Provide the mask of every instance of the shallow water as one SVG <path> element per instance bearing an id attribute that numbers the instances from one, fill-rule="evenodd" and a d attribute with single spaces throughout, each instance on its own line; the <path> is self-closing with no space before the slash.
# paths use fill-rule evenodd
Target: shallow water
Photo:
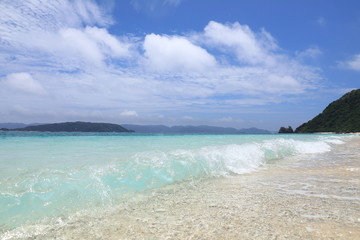
<path id="1" fill-rule="evenodd" d="M 352 207 L 359 203 L 359 163 L 354 161 L 360 157 L 346 148 L 356 137 L 346 135 L 165 135 L 73 134 L 69 136 L 65 134 L 22 134 L 4 135 L 0 137 L 1 172 L 1 209 L 2 239 L 23 238 L 82 238 L 145 239 L 182 238 L 215 239 L 225 232 L 232 238 L 251 236 L 252 223 L 265 231 L 256 238 L 271 236 L 264 226 L 270 226 L 270 217 L 286 216 L 292 211 L 297 212 L 294 216 L 314 221 L 325 218 L 327 213 L 312 211 L 299 211 L 299 198 L 309 199 L 309 206 L 335 200 L 347 202 L 346 214 L 353 217 L 346 222 L 358 224 L 359 211 Z M 320 227 L 311 225 L 302 228 L 312 237 Z M 339 175 L 337 167 L 343 169 L 351 178 Z M 324 169 L 330 173 L 334 167 L 338 174 L 321 174 Z M 332 186 L 349 185 L 353 187 L 336 189 Z M 300 222 L 294 221 L 294 226 L 305 226 Z M 290 200 L 295 207 L 286 205 Z M 278 205 L 284 209 L 276 210 Z M 243 225 L 244 231 L 239 230 Z"/>

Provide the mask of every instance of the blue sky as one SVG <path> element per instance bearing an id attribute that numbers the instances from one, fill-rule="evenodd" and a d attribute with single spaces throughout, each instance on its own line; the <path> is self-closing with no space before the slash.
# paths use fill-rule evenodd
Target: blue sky
<path id="1" fill-rule="evenodd" d="M 360 87 L 360 1 L 280 0 L 267 1 L 213 0 L 143 0 L 97 1 L 57 0 L 52 1 L 30 0 L 1 0 L 0 7 L 0 122 L 56 122 L 82 120 L 98 122 L 131 123 L 136 124 L 197 125 L 203 124 L 243 128 L 252 126 L 272 130 L 289 125 L 296 127 L 317 115 L 330 103 L 352 89 Z"/>

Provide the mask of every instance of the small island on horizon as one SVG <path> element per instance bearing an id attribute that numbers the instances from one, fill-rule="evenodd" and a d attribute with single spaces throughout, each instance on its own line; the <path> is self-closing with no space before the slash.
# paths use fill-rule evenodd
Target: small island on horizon
<path id="1" fill-rule="evenodd" d="M 129 130 L 121 126 L 122 125 L 107 123 L 102 123 L 82 122 L 78 121 L 76 122 L 72 122 L 54 123 L 50 124 L 32 125 L 21 128 L 10 129 L 13 131 L 28 131 L 49 132 L 134 132 L 133 130 Z"/>

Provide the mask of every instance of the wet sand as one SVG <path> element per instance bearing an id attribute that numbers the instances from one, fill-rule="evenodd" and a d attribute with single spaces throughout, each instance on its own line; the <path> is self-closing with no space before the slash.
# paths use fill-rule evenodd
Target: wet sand
<path id="1" fill-rule="evenodd" d="M 51 225 L 38 225 L 26 230 L 27 234 L 21 235 L 25 238 L 31 236 L 31 239 L 360 239 L 360 137 L 356 137 L 346 144 L 337 146 L 330 152 L 318 155 L 304 155 L 274 162 L 253 173 L 226 178 L 176 184 L 141 195 L 134 199 L 122 203 L 114 210 L 83 216 L 74 216 L 72 220 Z"/>

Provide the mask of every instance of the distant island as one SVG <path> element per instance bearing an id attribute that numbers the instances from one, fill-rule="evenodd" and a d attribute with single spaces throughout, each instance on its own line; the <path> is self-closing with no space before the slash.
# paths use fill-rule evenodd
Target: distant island
<path id="1" fill-rule="evenodd" d="M 27 126 L 23 128 L 17 128 L 12 130 L 21 131 L 28 131 L 51 132 L 134 132 L 131 130 L 129 130 L 125 128 L 120 125 L 107 123 L 97 123 L 85 122 L 81 122 L 77 121 L 79 122 L 67 122 L 61 123 L 45 124 L 33 126 Z"/>
<path id="2" fill-rule="evenodd" d="M 347 93 L 339 99 L 333 102 L 326 107 L 321 113 L 311 120 L 307 122 L 296 128 L 295 133 L 305 133 L 328 132 L 345 133 L 356 132 L 360 132 L 360 88 Z"/>
<path id="3" fill-rule="evenodd" d="M 255 128 L 247 128 L 239 129 L 227 127 L 219 127 L 203 125 L 197 126 L 174 126 L 170 127 L 163 125 L 145 125 L 123 124 L 122 125 L 106 123 L 77 122 L 66 122 L 64 123 L 43 124 L 35 123 L 27 125 L 22 123 L 0 123 L 0 130 L 5 131 L 24 131 L 57 132 L 128 132 L 145 133 L 178 134 L 270 134 L 271 132 L 267 130 Z"/>
<path id="4" fill-rule="evenodd" d="M 291 126 L 287 127 L 289 128 L 281 127 L 280 130 L 279 129 L 278 133 L 285 133 L 287 134 L 290 133 L 294 133 L 294 132 Z"/>
<path id="5" fill-rule="evenodd" d="M 219 127 L 203 125 L 197 126 L 174 126 L 170 127 L 163 125 L 142 125 L 122 124 L 123 127 L 133 130 L 138 133 L 154 133 L 177 134 L 270 134 L 271 132 L 267 130 L 255 128 L 247 128 L 239 129 L 227 127 Z"/>

